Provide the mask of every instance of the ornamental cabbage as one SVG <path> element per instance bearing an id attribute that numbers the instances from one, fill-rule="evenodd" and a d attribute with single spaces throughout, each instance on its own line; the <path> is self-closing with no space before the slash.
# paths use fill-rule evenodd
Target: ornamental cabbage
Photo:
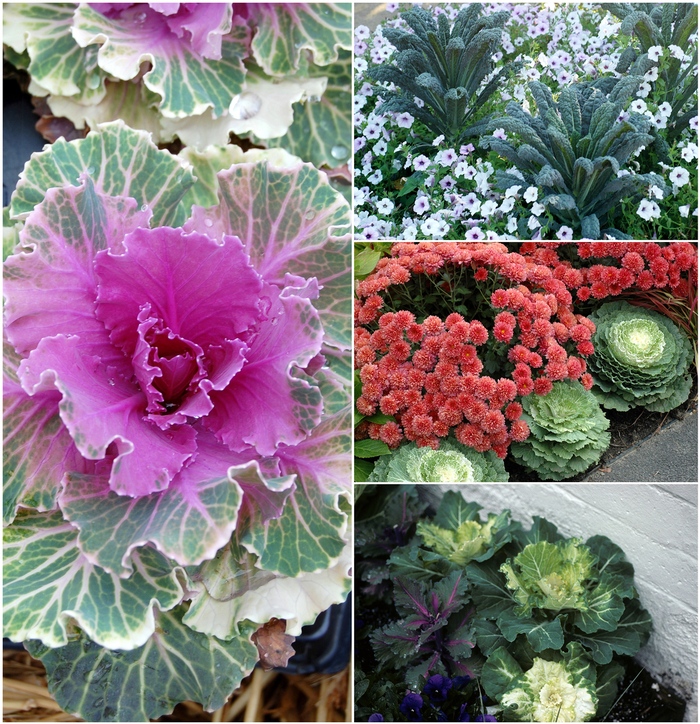
<path id="1" fill-rule="evenodd" d="M 551 660 L 535 657 L 530 668 L 525 672 L 505 648 L 498 649 L 489 659 L 483 668 L 483 681 L 485 690 L 502 704 L 505 721 L 570 722 L 581 722 L 591 720 L 596 712 L 597 701 L 595 668 L 585 655 L 581 646 L 574 643 L 560 660 Z"/>
<path id="2" fill-rule="evenodd" d="M 415 442 L 403 445 L 389 455 L 380 457 L 368 479 L 368 482 L 505 482 L 509 479 L 502 460 L 492 451 L 481 453 L 450 439 L 442 440 L 439 451 L 426 447 L 418 448 Z"/>
<path id="3" fill-rule="evenodd" d="M 266 145 L 280 145 L 314 163 L 336 168 L 349 160 L 350 114 L 351 4 L 185 3 L 12 3 L 4 7 L 5 58 L 31 74 L 30 93 L 44 99 L 53 116 L 68 118 L 79 129 L 120 118 L 133 128 L 150 131 L 157 142 L 168 142 L 177 136 L 184 144 L 202 149 L 211 144 L 226 144 L 230 133 L 252 137 Z"/>
<path id="4" fill-rule="evenodd" d="M 563 539 L 554 526 L 535 517 L 535 524 L 529 533 L 515 532 L 522 549 L 515 557 L 498 566 L 492 561 L 467 566 L 466 573 L 473 585 L 472 594 L 479 618 L 484 620 L 477 630 L 478 645 L 488 657 L 502 644 L 518 657 L 528 646 L 538 654 L 552 651 L 563 652 L 565 646 L 573 643 L 580 644 L 597 666 L 611 664 L 614 654 L 633 656 L 647 642 L 651 628 L 651 618 L 640 604 L 634 584 L 634 570 L 621 549 L 605 536 L 593 536 L 584 543 L 578 538 Z"/>
<path id="5" fill-rule="evenodd" d="M 511 444 L 511 451 L 514 458 L 525 467 L 538 475 L 540 479 L 562 480 L 583 472 L 598 461 L 610 444 L 609 421 L 605 416 L 595 396 L 584 388 L 580 381 L 554 381 L 552 390 L 545 396 L 530 396 L 523 398 L 523 418 L 529 426 L 531 434 L 525 442 Z"/>
<path id="6" fill-rule="evenodd" d="M 596 351 L 589 359 L 589 369 L 596 385 L 594 392 L 604 407 L 625 411 L 637 405 L 656 412 L 666 412 L 683 403 L 688 397 L 692 384 L 689 367 L 693 359 L 692 345 L 685 334 L 667 317 L 657 312 L 623 302 L 611 302 L 603 305 L 589 316 L 597 328 L 592 340 Z"/>
<path id="7" fill-rule="evenodd" d="M 449 490 L 444 493 L 439 507 L 432 521 L 420 520 L 416 527 L 416 535 L 408 545 L 396 547 L 389 558 L 389 567 L 392 574 L 405 575 L 421 580 L 438 580 L 455 569 L 461 570 L 472 561 L 482 562 L 489 559 L 512 540 L 513 532 L 519 528 L 520 524 L 510 519 L 510 511 L 504 510 L 499 515 L 489 514 L 484 523 L 480 516 L 481 506 L 474 502 L 467 502 L 458 491 Z"/>
<path id="8" fill-rule="evenodd" d="M 348 206 L 317 169 L 276 151 L 275 161 L 244 159 L 216 176 L 218 204 L 209 208 L 182 204 L 196 179 L 182 160 L 156 148 L 147 135 L 117 122 L 98 127 L 84 141 L 58 142 L 30 159 L 13 196 L 10 214 L 24 221 L 14 253 L 5 261 L 5 343 L 4 634 L 45 661 L 53 694 L 63 708 L 91 721 L 146 721 L 169 712 L 181 700 L 194 698 L 210 710 L 220 707 L 260 657 L 252 635 L 271 618 L 286 620 L 286 634 L 295 636 L 325 608 L 344 599 L 349 589 L 348 504 L 351 477 L 349 423 L 349 261 Z"/>

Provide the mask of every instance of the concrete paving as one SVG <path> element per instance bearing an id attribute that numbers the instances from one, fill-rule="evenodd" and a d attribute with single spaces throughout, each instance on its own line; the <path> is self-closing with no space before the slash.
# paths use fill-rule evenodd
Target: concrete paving
<path id="1" fill-rule="evenodd" d="M 698 411 L 696 410 L 682 419 L 673 421 L 627 450 L 611 461 L 595 470 L 584 479 L 588 482 L 698 482 Z"/>

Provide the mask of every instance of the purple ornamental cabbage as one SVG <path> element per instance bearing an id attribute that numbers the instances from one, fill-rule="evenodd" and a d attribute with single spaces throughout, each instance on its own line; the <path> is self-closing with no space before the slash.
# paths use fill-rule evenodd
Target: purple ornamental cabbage
<path id="1" fill-rule="evenodd" d="M 341 373 L 346 352 L 334 318 L 345 287 L 336 282 L 349 278 L 347 240 L 330 236 L 345 221 L 348 206 L 315 168 L 302 164 L 279 170 L 266 163 L 242 163 L 218 175 L 220 203 L 210 209 L 194 207 L 190 220 L 176 227 L 159 224 L 183 216 L 178 201 L 194 181 L 180 160 L 156 149 L 144 135 L 117 123 L 103 126 L 82 141 L 56 144 L 28 163 L 13 200 L 15 216 L 24 218 L 17 249 L 5 262 L 6 379 L 5 386 L 5 635 L 27 644 L 52 673 L 97 651 L 102 661 L 123 664 L 109 682 L 117 708 L 84 691 L 91 685 L 61 674 L 51 681 L 59 704 L 89 720 L 149 720 L 189 697 L 217 709 L 259 657 L 250 636 L 271 617 L 285 619 L 291 636 L 333 602 L 343 601 L 349 587 L 344 498 L 350 489 L 348 388 Z M 147 705 L 127 679 L 131 660 L 145 668 L 146 686 L 170 693 Z M 170 665 L 177 656 L 205 671 L 190 678 L 189 668 Z M 44 183 L 43 200 L 27 213 L 28 198 Z M 206 678 L 222 665 L 231 675 Z M 79 174 L 58 187 L 55 178 Z"/>

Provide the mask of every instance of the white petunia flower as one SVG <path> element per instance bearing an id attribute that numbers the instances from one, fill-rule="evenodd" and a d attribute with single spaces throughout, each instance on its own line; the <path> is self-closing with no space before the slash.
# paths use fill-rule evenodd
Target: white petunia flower
<path id="1" fill-rule="evenodd" d="M 690 209 L 690 205 L 682 205 L 684 206 L 679 206 L 679 211 L 680 215 L 684 218 L 687 218 L 689 214 Z"/>
<path id="2" fill-rule="evenodd" d="M 668 46 L 670 53 L 672 57 L 680 60 L 684 60 L 684 53 L 682 49 L 678 46 L 673 44 Z"/>
<path id="3" fill-rule="evenodd" d="M 663 50 L 662 46 L 652 46 L 648 49 L 647 54 L 650 60 L 654 61 L 658 61 L 663 54 Z"/>
<path id="4" fill-rule="evenodd" d="M 643 199 L 640 204 L 637 210 L 637 214 L 644 219 L 648 221 L 652 218 L 660 218 L 660 207 L 654 202 Z"/>
<path id="5" fill-rule="evenodd" d="M 404 128 L 411 128 L 415 120 L 413 116 L 407 112 L 399 114 L 396 118 L 396 122 L 399 127 Z"/>
<path id="6" fill-rule="evenodd" d="M 541 215 L 545 210 L 545 206 L 543 204 L 539 203 L 534 203 L 531 210 L 532 213 L 537 216 Z"/>
<path id="7" fill-rule="evenodd" d="M 526 202 L 531 203 L 536 201 L 538 197 L 538 187 L 531 186 L 523 193 L 523 198 Z"/>
<path id="8" fill-rule="evenodd" d="M 663 191 L 658 186 L 652 185 L 649 189 L 649 197 L 653 196 L 658 199 L 662 199 L 663 197 Z"/>
<path id="9" fill-rule="evenodd" d="M 689 173 L 687 170 L 681 167 L 676 167 L 671 170 L 669 176 L 669 180 L 675 185 L 673 186 L 681 187 L 687 184 L 690 178 Z"/>
<path id="10" fill-rule="evenodd" d="M 386 198 L 380 201 L 376 204 L 376 208 L 377 212 L 383 215 L 388 215 L 394 210 L 394 203 L 390 199 Z"/>
<path id="11" fill-rule="evenodd" d="M 682 159 L 688 162 L 692 162 L 693 160 L 698 158 L 698 145 L 694 143 L 688 142 L 681 152 Z"/>

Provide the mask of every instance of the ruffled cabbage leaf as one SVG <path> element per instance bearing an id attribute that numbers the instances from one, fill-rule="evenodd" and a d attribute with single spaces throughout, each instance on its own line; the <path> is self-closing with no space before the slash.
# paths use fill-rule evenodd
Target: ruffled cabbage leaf
<path id="1" fill-rule="evenodd" d="M 692 346 L 686 335 L 667 317 L 657 312 L 623 302 L 610 302 L 603 305 L 589 316 L 597 327 L 592 339 L 596 352 L 589 358 L 589 368 L 595 382 L 594 392 L 604 407 L 623 410 L 638 406 L 657 412 L 666 412 L 683 403 L 688 397 L 693 382 L 688 370 L 693 360 Z"/>
<path id="2" fill-rule="evenodd" d="M 47 664 L 50 689 L 61 706 L 90 720 L 146 720 L 169 712 L 177 701 L 196 698 L 209 708 L 218 708 L 258 659 L 251 635 L 271 617 L 288 619 L 295 634 L 330 604 L 344 600 L 349 588 L 350 399 L 346 331 L 339 321 L 343 284 L 350 299 L 348 207 L 319 171 L 287 156 L 282 170 L 267 159 L 248 160 L 219 173 L 211 188 L 219 204 L 210 208 L 182 204 L 195 179 L 187 162 L 155 147 L 147 135 L 117 122 L 99 127 L 83 141 L 56 143 L 27 163 L 9 210 L 23 225 L 5 267 L 6 320 L 5 451 L 5 635 L 17 641 L 34 638 L 27 647 Z M 220 581 L 229 575 L 216 561 L 235 546 L 237 567 L 246 571 L 249 595 L 242 598 Z M 319 303 L 319 284 L 329 287 Z M 150 684 L 137 677 L 147 669 Z"/>
<path id="3" fill-rule="evenodd" d="M 562 480 L 583 472 L 593 464 L 597 463 L 610 443 L 609 423 L 593 393 L 587 391 L 579 381 L 564 380 L 555 382 L 551 391 L 545 396 L 531 395 L 523 399 L 523 417 L 530 429 L 530 436 L 525 442 L 512 444 L 510 449 L 515 459 L 526 468 L 534 472 L 542 479 Z"/>
<path id="4" fill-rule="evenodd" d="M 226 144 L 230 133 L 250 134 L 274 145 L 283 145 L 307 160 L 334 168 L 347 161 L 349 154 L 351 15 L 349 3 L 283 4 L 182 3 L 178 4 L 118 3 L 86 4 L 13 3 L 4 14 L 5 58 L 31 73 L 30 93 L 45 98 L 52 115 L 68 118 L 79 130 L 121 118 L 133 127 L 151 132 L 157 142 L 169 142 L 177 136 L 183 143 L 203 149 L 210 144 Z M 271 140 L 284 138 L 297 115 L 299 121 L 289 143 Z M 302 139 L 301 133 L 310 128 L 312 132 Z M 333 91 L 325 94 L 330 79 Z"/>

